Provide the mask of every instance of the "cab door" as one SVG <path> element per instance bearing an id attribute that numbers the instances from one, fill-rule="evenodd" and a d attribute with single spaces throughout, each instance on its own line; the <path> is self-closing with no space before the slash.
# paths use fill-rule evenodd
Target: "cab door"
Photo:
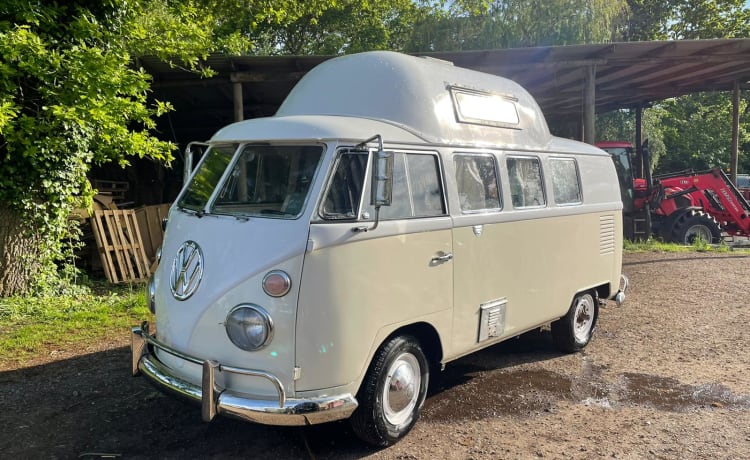
<path id="1" fill-rule="evenodd" d="M 381 207 L 378 226 L 373 229 L 375 212 L 369 205 L 369 187 L 362 187 L 367 177 L 367 152 L 341 151 L 338 156 L 318 209 L 318 219 L 311 224 L 308 252 L 305 257 L 297 322 L 297 363 L 302 369 L 297 391 L 327 388 L 358 380 L 365 373 L 371 356 L 387 336 L 401 326 L 421 322 L 431 324 L 449 339 L 452 319 L 453 283 L 452 254 L 452 221 L 448 215 L 438 154 L 431 152 L 395 152 L 392 206 Z"/>

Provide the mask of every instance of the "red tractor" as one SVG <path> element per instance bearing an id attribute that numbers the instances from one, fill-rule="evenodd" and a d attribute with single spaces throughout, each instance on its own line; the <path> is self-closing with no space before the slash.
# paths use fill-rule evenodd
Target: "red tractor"
<path id="1" fill-rule="evenodd" d="M 645 178 L 634 178 L 631 159 L 633 151 L 632 144 L 625 142 L 602 142 L 595 144 L 612 155 L 618 174 L 623 199 L 625 236 L 630 239 L 644 238 L 655 235 L 669 242 L 692 244 L 697 238 L 710 243 L 720 242 L 723 233 L 732 236 L 750 236 L 750 204 L 721 169 L 717 168 L 702 172 L 684 171 L 651 177 L 650 171 L 646 167 Z M 648 165 L 648 147 L 645 143 L 643 148 L 644 164 Z"/>

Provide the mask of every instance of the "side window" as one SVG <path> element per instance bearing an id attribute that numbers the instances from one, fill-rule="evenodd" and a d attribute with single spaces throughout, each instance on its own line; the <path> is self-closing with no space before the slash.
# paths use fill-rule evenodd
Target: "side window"
<path id="1" fill-rule="evenodd" d="M 366 174 L 368 155 L 364 152 L 348 152 L 342 154 L 336 163 L 336 167 L 320 212 L 323 218 L 333 220 L 356 219 L 359 212 L 359 206 Z"/>
<path id="2" fill-rule="evenodd" d="M 532 207 L 540 207 L 546 204 L 543 185 L 541 166 L 539 159 L 534 157 L 507 157 L 507 165 L 512 203 L 515 208 Z"/>
<path id="3" fill-rule="evenodd" d="M 473 212 L 500 209 L 501 204 L 494 157 L 490 155 L 471 155 L 461 154 L 454 157 L 457 185 L 460 204 L 462 212 Z"/>
<path id="4" fill-rule="evenodd" d="M 582 202 L 577 164 L 575 160 L 571 158 L 567 159 L 561 158 L 553 158 L 550 161 L 554 197 L 557 204 L 578 204 Z"/>
<path id="5" fill-rule="evenodd" d="M 428 217 L 444 215 L 445 211 L 439 167 L 437 156 L 433 155 L 410 155 L 406 155 L 409 181 L 412 185 L 412 198 L 415 217 Z"/>
<path id="6" fill-rule="evenodd" d="M 436 155 L 428 154 L 414 154 L 396 153 L 394 158 L 393 183 L 393 197 L 391 206 L 381 207 L 380 216 L 384 219 L 395 219 L 419 217 L 431 217 L 445 215 L 445 210 L 438 159 Z"/>

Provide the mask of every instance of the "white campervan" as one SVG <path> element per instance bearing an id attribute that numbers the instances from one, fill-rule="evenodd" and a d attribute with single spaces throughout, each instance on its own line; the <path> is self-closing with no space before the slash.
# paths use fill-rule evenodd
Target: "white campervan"
<path id="1" fill-rule="evenodd" d="M 387 52 L 371 52 L 335 58 L 318 66 L 300 81 L 274 116 L 235 123 L 217 131 L 170 211 L 159 266 L 149 285 L 149 300 L 156 322 L 132 329 L 132 368 L 162 389 L 200 403 L 205 421 L 221 414 L 264 424 L 307 425 L 350 417 L 355 432 L 367 442 L 386 446 L 404 436 L 416 423 L 432 372 L 451 360 L 550 323 L 554 341 L 563 351 L 576 351 L 587 345 L 595 328 L 600 301 L 622 299 L 622 206 L 615 168 L 609 155 L 592 146 L 551 136 L 539 106 L 521 86 L 499 77 L 452 66 L 446 62 Z"/>

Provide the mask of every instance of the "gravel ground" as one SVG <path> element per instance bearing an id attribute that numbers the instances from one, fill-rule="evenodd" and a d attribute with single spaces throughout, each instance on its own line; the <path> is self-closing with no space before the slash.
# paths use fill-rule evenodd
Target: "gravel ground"
<path id="1" fill-rule="evenodd" d="M 549 332 L 539 331 L 492 347 L 448 365 L 432 387 L 418 425 L 404 440 L 389 448 L 377 451 L 358 442 L 345 422 L 302 428 L 267 427 L 221 418 L 209 424 L 201 422 L 199 409 L 160 395 L 141 378 L 130 378 L 126 331 L 116 341 L 67 352 L 51 350 L 30 367 L 0 370 L 0 458 L 124 458 L 128 459 L 243 458 L 508 459 L 547 458 L 750 459 L 750 364 L 747 293 L 750 258 L 747 254 L 669 253 L 626 254 L 624 270 L 632 282 L 625 307 L 617 307 L 611 302 L 602 309 L 594 339 L 582 353 L 564 356 L 554 350 Z"/>

